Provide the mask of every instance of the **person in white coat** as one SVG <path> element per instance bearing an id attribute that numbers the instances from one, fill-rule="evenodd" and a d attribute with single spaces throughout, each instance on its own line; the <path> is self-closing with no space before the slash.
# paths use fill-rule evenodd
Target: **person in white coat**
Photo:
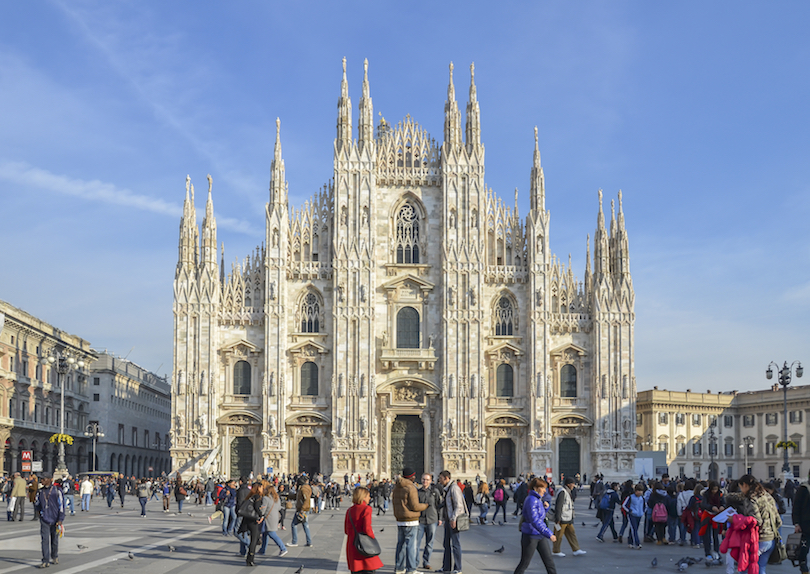
<path id="1" fill-rule="evenodd" d="M 94 488 L 92 481 L 90 480 L 88 476 L 85 476 L 80 486 L 81 506 L 81 511 L 90 511 L 90 503 Z"/>

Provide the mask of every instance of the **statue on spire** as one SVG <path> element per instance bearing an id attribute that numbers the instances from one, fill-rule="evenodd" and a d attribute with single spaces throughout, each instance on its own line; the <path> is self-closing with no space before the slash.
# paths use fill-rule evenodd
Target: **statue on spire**
<path id="1" fill-rule="evenodd" d="M 191 180 L 190 175 L 187 175 L 186 182 L 186 194 L 188 197 L 190 189 L 190 184 Z"/>
<path id="2" fill-rule="evenodd" d="M 209 195 L 212 193 L 212 177 L 209 173 L 207 176 L 207 178 L 209 186 L 209 191 L 208 189 Z"/>

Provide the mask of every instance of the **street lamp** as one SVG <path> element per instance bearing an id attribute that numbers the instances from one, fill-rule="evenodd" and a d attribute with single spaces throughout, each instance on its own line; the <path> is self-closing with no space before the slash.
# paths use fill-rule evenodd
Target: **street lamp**
<path id="1" fill-rule="evenodd" d="M 717 480 L 717 474 L 714 461 L 717 439 L 714 432 L 717 422 L 716 418 L 709 424 L 709 450 L 710 456 L 709 479 L 712 480 Z"/>
<path id="2" fill-rule="evenodd" d="M 92 422 L 87 425 L 84 434 L 87 437 L 92 437 L 93 440 L 92 445 L 93 459 L 93 463 L 92 468 L 94 473 L 96 470 L 96 440 L 105 436 L 100 426 L 97 422 Z"/>
<path id="3" fill-rule="evenodd" d="M 745 470 L 744 474 L 750 474 L 749 467 L 749 458 L 748 460 L 749 452 L 754 442 L 754 438 L 749 436 L 743 437 L 744 444 L 739 445 L 739 448 L 744 449 Z"/>
<path id="4" fill-rule="evenodd" d="M 799 361 L 795 361 L 788 366 L 786 360 L 783 366 L 779 371 L 779 384 L 783 386 L 784 398 L 784 435 L 783 439 L 784 445 L 784 461 L 782 469 L 786 479 L 788 475 L 793 478 L 788 459 L 788 450 L 787 446 L 788 440 L 788 429 L 787 392 L 787 388 L 791 381 L 791 374 L 795 366 L 795 373 L 796 377 L 801 378 L 803 374 L 803 368 Z M 765 377 L 769 380 L 773 378 L 773 374 L 772 365 L 778 368 L 778 364 L 772 361 L 768 366 Z"/>
<path id="5" fill-rule="evenodd" d="M 54 349 L 50 355 L 41 359 L 42 365 L 55 365 L 57 370 L 60 393 L 61 410 L 60 415 L 60 434 L 64 436 L 65 407 L 65 377 L 70 371 L 84 368 L 85 364 L 83 359 L 74 357 L 72 354 Z M 54 475 L 65 477 L 69 474 L 66 464 L 63 437 L 60 436 L 58 460 Z"/>

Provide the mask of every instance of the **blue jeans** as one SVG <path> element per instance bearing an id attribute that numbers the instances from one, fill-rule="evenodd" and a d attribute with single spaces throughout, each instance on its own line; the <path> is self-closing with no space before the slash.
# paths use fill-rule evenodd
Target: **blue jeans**
<path id="1" fill-rule="evenodd" d="M 602 525 L 600 530 L 596 538 L 602 539 L 606 530 L 610 528 L 614 539 L 617 539 L 618 536 L 615 528 L 614 519 L 614 512 L 612 509 L 602 510 Z"/>
<path id="2" fill-rule="evenodd" d="M 630 545 L 636 546 L 640 546 L 639 533 L 639 529 L 641 518 L 640 516 L 629 515 L 630 527 L 630 532 L 628 535 L 628 541 Z"/>
<path id="3" fill-rule="evenodd" d="M 434 544 L 435 534 L 437 527 L 437 523 L 424 525 L 420 524 L 418 528 L 417 549 L 417 556 L 424 535 L 426 542 L 423 554 L 422 562 L 423 568 L 429 566 Z"/>
<path id="4" fill-rule="evenodd" d="M 308 524 L 309 521 L 299 522 L 298 517 L 298 513 L 296 513 L 292 521 L 291 526 L 291 531 L 292 537 L 291 544 L 297 544 L 298 540 L 297 525 L 300 524 L 302 525 L 305 534 L 306 540 L 306 544 L 311 546 L 311 536 Z"/>
<path id="5" fill-rule="evenodd" d="M 398 526 L 397 538 L 397 542 L 395 554 L 396 571 L 415 572 L 417 568 L 416 562 L 417 558 L 417 534 L 418 526 Z"/>
<path id="6" fill-rule="evenodd" d="M 178 501 L 177 499 L 178 507 L 178 513 L 182 512 L 182 508 L 184 500 L 183 499 L 179 499 Z"/>
<path id="7" fill-rule="evenodd" d="M 64 495 L 66 506 L 66 510 L 68 506 L 69 507 L 71 516 L 75 513 L 74 506 L 74 495 L 70 494 L 65 494 L 67 495 Z"/>
<path id="8" fill-rule="evenodd" d="M 775 540 L 771 540 L 762 542 L 764 541 L 759 542 L 759 550 L 760 554 L 758 560 L 760 574 L 766 574 L 766 567 L 768 563 L 769 558 L 775 548 Z"/>
<path id="9" fill-rule="evenodd" d="M 224 535 L 232 534 L 234 530 L 236 518 L 235 507 L 223 506 L 222 510 L 223 514 L 222 531 Z"/>
<path id="10" fill-rule="evenodd" d="M 87 511 L 91 510 L 90 509 L 90 505 L 91 495 L 89 494 L 85 494 L 80 497 L 82 497 L 81 506 L 82 510 Z"/>
<path id="11" fill-rule="evenodd" d="M 139 501 L 141 506 L 141 516 L 145 516 L 146 514 L 146 506 L 148 501 L 148 497 L 139 497 Z"/>
<path id="12" fill-rule="evenodd" d="M 624 536 L 625 531 L 628 527 L 629 523 L 628 515 L 623 512 L 622 515 L 622 524 L 620 529 L 619 534 L 620 537 Z"/>
<path id="13" fill-rule="evenodd" d="M 239 542 L 239 553 L 241 556 L 245 556 L 247 552 L 248 548 L 250 544 L 250 532 L 247 530 L 241 533 L 238 532 L 238 526 L 236 532 L 235 530 L 235 535 Z"/>
<path id="14" fill-rule="evenodd" d="M 480 521 L 482 524 L 486 522 L 486 517 L 488 512 L 489 506 L 490 505 L 482 504 L 479 506 L 480 510 Z"/>
<path id="15" fill-rule="evenodd" d="M 460 543 L 460 536 L 458 531 L 450 527 L 449 521 L 444 523 L 444 545 L 443 568 L 443 572 L 458 571 L 462 571 L 462 551 Z"/>
<path id="16" fill-rule="evenodd" d="M 674 544 L 677 537 L 677 530 L 680 523 L 679 517 L 675 516 L 669 516 L 667 521 L 668 535 L 668 539 L 671 544 Z"/>
<path id="17" fill-rule="evenodd" d="M 208 506 L 213 504 L 212 497 L 212 493 L 207 491 L 205 493 L 205 505 Z"/>
<path id="18" fill-rule="evenodd" d="M 258 554 L 265 554 L 268 539 L 272 539 L 279 548 L 280 552 L 285 552 L 287 549 L 283 542 L 275 531 L 264 531 L 262 534 L 262 544 Z"/>

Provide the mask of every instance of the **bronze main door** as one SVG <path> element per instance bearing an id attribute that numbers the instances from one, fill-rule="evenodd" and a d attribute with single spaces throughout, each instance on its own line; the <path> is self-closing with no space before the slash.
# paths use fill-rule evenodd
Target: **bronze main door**
<path id="1" fill-rule="evenodd" d="M 253 445 L 251 440 L 247 437 L 237 437 L 232 440 L 230 447 L 230 478 L 238 479 L 241 475 L 246 477 L 253 471 Z"/>
<path id="2" fill-rule="evenodd" d="M 299 443 L 299 449 L 298 472 L 305 472 L 312 476 L 320 472 L 320 445 L 316 438 L 310 437 L 304 437 Z"/>
<path id="3" fill-rule="evenodd" d="M 406 466 L 415 470 L 418 478 L 424 471 L 424 428 L 421 418 L 416 415 L 398 415 L 392 423 L 391 430 L 391 477 L 399 475 Z"/>
<path id="4" fill-rule="evenodd" d="M 567 477 L 573 477 L 580 472 L 580 445 L 575 438 L 564 438 L 560 440 L 558 453 L 559 461 L 559 467 L 558 474 L 563 474 Z"/>

